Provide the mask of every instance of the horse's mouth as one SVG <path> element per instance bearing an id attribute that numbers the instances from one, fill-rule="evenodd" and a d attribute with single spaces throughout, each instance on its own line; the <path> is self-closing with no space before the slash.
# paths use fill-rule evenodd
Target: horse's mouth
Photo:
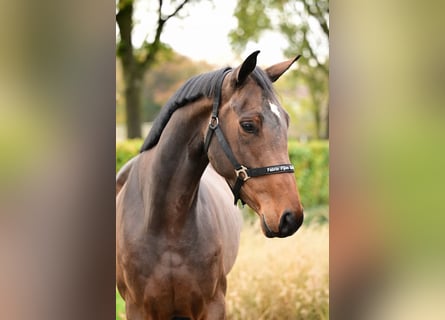
<path id="1" fill-rule="evenodd" d="M 272 231 L 267 224 L 265 220 L 265 217 L 263 213 L 261 216 L 261 223 L 263 231 L 266 237 L 271 238 L 275 237 L 279 237 L 279 234 L 277 233 Z"/>

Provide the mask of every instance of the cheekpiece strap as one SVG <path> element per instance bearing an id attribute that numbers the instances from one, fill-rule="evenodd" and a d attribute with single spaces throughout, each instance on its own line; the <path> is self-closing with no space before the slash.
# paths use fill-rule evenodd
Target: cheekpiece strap
<path id="1" fill-rule="evenodd" d="M 207 154 L 213 133 L 219 124 L 218 114 L 218 110 L 221 102 L 222 86 L 224 80 L 226 76 L 232 69 L 229 67 L 224 69 L 223 73 L 218 80 L 215 90 L 211 117 L 209 123 L 209 128 L 205 139 L 204 148 Z"/>

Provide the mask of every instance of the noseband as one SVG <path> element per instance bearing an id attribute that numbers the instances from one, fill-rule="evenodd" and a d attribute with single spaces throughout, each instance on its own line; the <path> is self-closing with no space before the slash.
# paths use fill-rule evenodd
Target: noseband
<path id="1" fill-rule="evenodd" d="M 232 69 L 226 68 L 217 83 L 216 89 L 213 102 L 213 107 L 208 129 L 204 145 L 206 153 L 207 153 L 214 132 L 215 133 L 218 141 L 227 157 L 233 165 L 236 176 L 236 180 L 235 184 L 231 189 L 234 196 L 234 202 L 235 206 L 240 197 L 240 190 L 245 181 L 251 178 L 256 177 L 273 174 L 288 173 L 294 172 L 294 166 L 291 164 L 282 164 L 256 168 L 249 168 L 243 165 L 239 164 L 234 155 L 219 125 L 218 111 L 221 101 L 221 94 L 223 81 L 225 77 Z M 241 199 L 243 203 L 245 202 Z"/>

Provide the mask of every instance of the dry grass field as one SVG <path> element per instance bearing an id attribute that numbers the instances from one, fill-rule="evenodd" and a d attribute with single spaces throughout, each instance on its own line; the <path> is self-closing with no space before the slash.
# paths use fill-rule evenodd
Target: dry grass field
<path id="1" fill-rule="evenodd" d="M 288 238 L 280 239 L 267 239 L 261 232 L 258 222 L 251 224 L 246 222 L 242 231 L 240 251 L 234 267 L 228 277 L 228 286 L 226 299 L 227 319 L 232 320 L 257 320 L 261 319 L 266 320 L 307 319 L 314 320 L 329 319 L 329 228 L 327 223 L 320 224 L 316 223 L 304 226 L 294 235 Z M 117 319 L 124 320 L 124 305 L 122 300 L 117 294 L 116 305 Z"/>
<path id="2" fill-rule="evenodd" d="M 234 267 L 228 277 L 227 304 L 228 319 L 234 320 L 265 319 L 275 320 L 290 319 L 329 319 L 329 255 L 328 224 L 303 227 L 293 237 L 281 239 L 267 239 L 261 233 L 259 225 L 245 226 L 242 234 L 240 251 Z"/>

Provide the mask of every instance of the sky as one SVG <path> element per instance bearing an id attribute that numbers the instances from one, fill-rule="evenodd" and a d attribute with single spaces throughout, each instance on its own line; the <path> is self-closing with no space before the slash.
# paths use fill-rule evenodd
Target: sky
<path id="1" fill-rule="evenodd" d="M 234 66 L 239 63 L 251 53 L 256 50 L 261 50 L 258 60 L 258 65 L 266 67 L 291 57 L 284 57 L 282 52 L 286 45 L 286 41 L 281 35 L 270 32 L 266 32 L 260 39 L 258 43 L 249 42 L 243 53 L 238 58 L 230 45 L 228 35 L 230 30 L 237 26 L 236 19 L 233 15 L 237 0 L 225 0 L 223 1 L 203 1 L 199 3 L 189 3 L 183 8 L 185 17 L 181 19 L 172 18 L 167 22 L 160 40 L 170 45 L 175 51 L 196 61 L 204 60 L 209 63 L 219 67 L 230 65 Z M 149 13 L 157 11 L 157 1 L 138 1 L 136 6 L 135 13 L 134 42 L 136 46 L 140 45 L 150 30 L 154 29 L 152 22 L 156 22 L 157 16 Z M 173 8 L 166 8 L 165 13 L 172 12 Z"/>

